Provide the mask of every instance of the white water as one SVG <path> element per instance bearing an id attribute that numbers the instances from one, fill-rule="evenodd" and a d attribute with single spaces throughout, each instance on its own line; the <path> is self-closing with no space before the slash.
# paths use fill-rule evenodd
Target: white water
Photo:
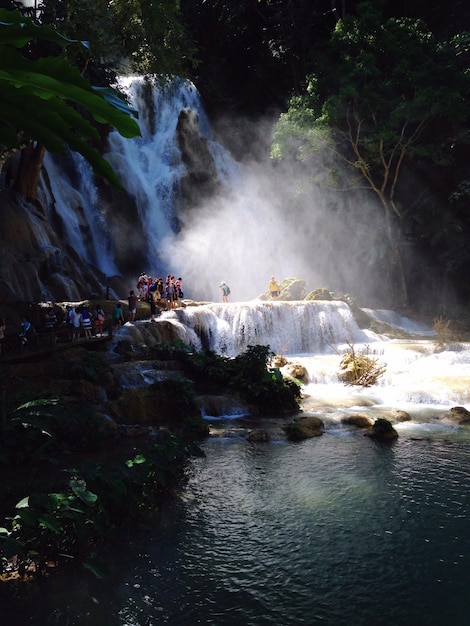
<path id="1" fill-rule="evenodd" d="M 197 350 L 206 349 L 232 357 L 244 351 L 251 345 L 269 345 L 274 354 L 283 354 L 289 361 L 303 365 L 308 370 L 308 382 L 303 385 L 302 410 L 320 416 L 328 428 L 338 428 L 346 416 L 359 413 L 375 418 L 380 417 L 390 418 L 393 410 L 407 411 L 412 421 L 397 424 L 396 428 L 404 437 L 419 434 L 465 434 L 467 427 L 455 426 L 442 419 L 445 412 L 454 406 L 470 406 L 470 346 L 465 343 L 457 343 L 442 349 L 434 338 L 432 329 L 392 312 L 378 312 L 381 316 L 397 322 L 397 327 L 409 332 L 409 339 L 393 340 L 358 327 L 348 306 L 342 302 L 328 301 L 308 302 L 264 302 L 255 300 L 249 303 L 211 304 L 185 308 L 162 314 L 159 320 L 173 323 L 182 341 Z M 385 372 L 372 387 L 349 386 L 339 381 L 341 355 L 350 351 L 352 345 L 356 353 L 364 353 L 385 368 Z M 420 332 L 420 338 L 412 336 L 417 328 Z M 238 412 L 227 410 L 226 417 Z"/>
<path id="2" fill-rule="evenodd" d="M 73 248 L 80 257 L 90 264 L 94 265 L 106 275 L 111 276 L 118 273 L 114 261 L 114 248 L 106 224 L 105 217 L 100 208 L 98 192 L 91 168 L 81 155 L 77 153 L 70 153 L 74 175 L 73 182 L 63 170 L 61 161 L 46 152 L 44 165 L 47 172 L 54 201 L 55 210 L 60 219 L 64 235 L 64 241 Z"/>
<path id="3" fill-rule="evenodd" d="M 269 345 L 276 354 L 313 353 L 330 352 L 333 345 L 351 342 L 364 342 L 378 337 L 372 333 L 367 333 L 359 329 L 348 306 L 342 302 L 319 301 L 269 302 L 255 300 L 249 303 L 213 304 L 185 308 L 162 314 L 161 319 L 172 321 L 185 327 L 180 331 L 185 334 L 181 338 L 198 350 L 202 348 L 230 356 L 234 356 L 245 350 L 251 345 Z"/>

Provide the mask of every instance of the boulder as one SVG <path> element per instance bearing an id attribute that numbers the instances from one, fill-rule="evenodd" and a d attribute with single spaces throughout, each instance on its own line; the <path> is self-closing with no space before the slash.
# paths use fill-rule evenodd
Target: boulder
<path id="1" fill-rule="evenodd" d="M 357 426 L 359 428 L 371 428 L 374 423 L 374 419 L 368 416 L 359 414 L 355 414 L 346 417 L 341 420 L 341 423 L 349 425 Z"/>
<path id="2" fill-rule="evenodd" d="M 308 372 L 306 368 L 302 365 L 298 363 L 287 363 L 283 368 L 283 374 L 290 376 L 304 383 L 308 383 Z"/>
<path id="3" fill-rule="evenodd" d="M 323 300 L 330 301 L 333 299 L 331 293 L 328 289 L 324 288 L 316 288 L 309 293 L 305 298 L 306 300 L 315 301 Z"/>
<path id="4" fill-rule="evenodd" d="M 366 430 L 365 435 L 378 440 L 389 441 L 398 438 L 398 433 L 393 427 L 391 423 L 387 420 L 382 418 L 378 418 L 375 422 L 370 428 Z"/>
<path id="5" fill-rule="evenodd" d="M 315 416 L 303 416 L 296 419 L 292 422 L 282 427 L 288 439 L 292 441 L 298 441 L 322 435 L 324 426 L 323 421 L 319 418 Z"/>
<path id="6" fill-rule="evenodd" d="M 442 415 L 442 421 L 447 423 L 460 425 L 465 424 L 470 424 L 470 412 L 462 406 L 459 406 L 451 408 L 451 409 Z"/>
<path id="7" fill-rule="evenodd" d="M 246 435 L 246 440 L 250 442 L 269 442 L 271 438 L 268 432 L 263 430 L 254 430 L 250 432 Z"/>
<path id="8" fill-rule="evenodd" d="M 411 421 L 411 417 L 407 411 L 396 409 L 389 412 L 389 416 L 391 420 L 397 423 Z"/>
<path id="9" fill-rule="evenodd" d="M 287 365 L 288 361 L 287 358 L 282 355 L 274 355 L 271 360 L 270 364 L 273 368 L 274 367 L 280 368 L 286 365 Z"/>

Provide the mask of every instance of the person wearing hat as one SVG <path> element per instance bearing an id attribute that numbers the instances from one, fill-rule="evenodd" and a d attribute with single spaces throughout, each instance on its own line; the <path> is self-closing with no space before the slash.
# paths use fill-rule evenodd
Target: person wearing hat
<path id="1" fill-rule="evenodd" d="M 219 286 L 222 290 L 222 298 L 224 303 L 228 303 L 228 296 L 230 293 L 230 289 L 227 284 L 226 284 L 223 280 Z"/>

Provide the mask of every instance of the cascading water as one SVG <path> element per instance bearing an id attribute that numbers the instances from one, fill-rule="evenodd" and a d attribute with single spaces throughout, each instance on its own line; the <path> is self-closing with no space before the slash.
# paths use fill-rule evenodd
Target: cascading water
<path id="1" fill-rule="evenodd" d="M 179 114 L 183 110 L 189 110 L 197 116 L 199 131 L 205 138 L 214 159 L 220 179 L 226 181 L 236 170 L 234 163 L 222 147 L 211 139 L 210 126 L 197 90 L 190 81 L 177 79 L 171 82 L 157 85 L 141 77 L 121 78 L 118 85 L 127 95 L 131 103 L 139 112 L 140 137 L 130 140 L 122 138 L 117 132 L 111 133 L 109 140 L 110 149 L 106 157 L 118 175 L 124 187 L 135 202 L 145 239 L 141 243 L 148 266 L 143 269 L 152 275 L 165 275 L 170 267 L 175 268 L 172 260 L 163 253 L 164 248 L 171 248 L 183 217 L 179 210 L 180 200 L 180 181 L 186 170 L 178 145 L 176 129 Z"/>
<path id="2" fill-rule="evenodd" d="M 347 207 L 340 217 L 329 210 L 322 189 L 301 185 L 297 194 L 295 176 L 269 163 L 237 163 L 214 138 L 197 89 L 188 81 L 178 79 L 164 84 L 140 77 L 120 79 L 120 87 L 126 92 L 132 106 L 138 110 L 141 137 L 125 140 L 116 131 L 109 135 L 109 150 L 105 156 L 119 176 L 124 193 L 115 193 L 95 180 L 88 164 L 78 155 L 73 154 L 66 165 L 48 155 L 45 162 L 49 183 L 43 182 L 41 192 L 48 202 L 64 236 L 62 243 L 71 247 L 84 262 L 97 267 L 105 276 L 121 275 L 133 285 L 137 272 L 144 271 L 153 276 L 172 274 L 185 278 L 185 296 L 197 300 L 220 300 L 219 285 L 223 279 L 230 285 L 235 301 L 250 301 L 264 291 L 273 273 L 279 279 L 298 276 L 306 280 L 309 290 L 323 284 L 333 291 L 349 291 L 359 298 L 363 290 L 374 293 L 374 281 L 357 277 L 356 264 L 363 268 L 374 262 L 374 251 L 381 237 L 365 202 L 359 207 L 346 197 L 342 201 Z M 208 154 L 191 171 L 181 147 L 178 121 L 184 111 L 188 112 L 196 139 Z M 198 178 L 204 178 L 207 157 L 211 159 L 210 170 L 215 181 L 213 186 L 188 199 L 188 189 L 198 188 Z M 192 155 L 197 163 L 197 149 Z"/>
<path id="3" fill-rule="evenodd" d="M 113 246 L 100 205 L 99 195 L 91 168 L 81 155 L 77 153 L 70 153 L 74 174 L 73 181 L 64 173 L 61 163 L 53 156 L 46 153 L 44 165 L 47 171 L 56 214 L 60 217 L 61 225 L 65 240 L 84 261 L 94 265 L 108 277 L 118 273 L 114 260 Z"/>
<path id="4" fill-rule="evenodd" d="M 177 325 L 182 340 L 198 349 L 204 349 L 231 356 L 235 356 L 246 350 L 251 345 L 268 345 L 277 354 L 320 353 L 326 351 L 331 351 L 331 347 L 340 344 L 369 341 L 373 335 L 360 330 L 352 315 L 350 308 L 342 302 L 319 301 L 277 302 L 253 301 L 249 303 L 229 304 L 210 304 L 194 307 L 188 307 L 163 314 L 161 319 L 173 321 Z"/>

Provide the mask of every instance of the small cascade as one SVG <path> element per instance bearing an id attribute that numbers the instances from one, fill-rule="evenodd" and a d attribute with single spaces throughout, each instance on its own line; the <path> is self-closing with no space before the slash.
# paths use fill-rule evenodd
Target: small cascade
<path id="1" fill-rule="evenodd" d="M 100 202 L 96 185 L 91 167 L 79 153 L 70 153 L 74 178 L 73 182 L 69 177 L 56 157 L 46 153 L 44 166 L 47 171 L 56 213 L 59 217 L 64 235 L 64 239 L 84 261 L 95 266 L 106 275 L 110 276 L 118 273 L 114 262 L 113 245 L 109 234 L 104 216 L 100 209 Z"/>
<path id="2" fill-rule="evenodd" d="M 268 302 L 256 300 L 248 303 L 212 304 L 185 308 L 162 314 L 160 319 L 172 322 L 177 328 L 181 339 L 195 348 L 210 350 L 229 356 L 236 356 L 252 345 L 269 345 L 273 352 L 281 354 L 299 354 L 331 352 L 334 345 L 358 342 L 362 343 L 378 339 L 373 334 L 364 332 L 358 327 L 349 307 L 345 303 L 337 301 L 324 301 Z"/>

